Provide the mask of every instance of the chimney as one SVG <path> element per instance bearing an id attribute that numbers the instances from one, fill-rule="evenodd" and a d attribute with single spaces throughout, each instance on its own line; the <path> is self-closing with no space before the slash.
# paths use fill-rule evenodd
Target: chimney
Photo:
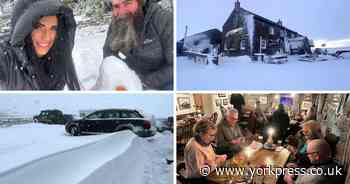
<path id="1" fill-rule="evenodd" d="M 283 26 L 283 24 L 280 18 L 277 22 L 278 25 Z"/>
<path id="2" fill-rule="evenodd" d="M 235 3 L 235 9 L 238 10 L 240 9 L 240 4 L 239 0 L 237 0 Z"/>

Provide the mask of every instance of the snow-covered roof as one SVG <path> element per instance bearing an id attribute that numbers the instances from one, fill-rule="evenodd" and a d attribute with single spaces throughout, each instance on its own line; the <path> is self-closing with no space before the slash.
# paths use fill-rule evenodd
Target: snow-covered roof
<path id="1" fill-rule="evenodd" d="M 302 41 L 306 38 L 304 37 L 297 37 L 293 38 L 290 38 L 287 40 L 291 42 L 296 41 Z"/>
<path id="2" fill-rule="evenodd" d="M 243 28 L 241 27 L 239 28 L 233 29 L 229 31 L 225 34 L 225 37 L 227 37 L 235 34 L 236 33 L 243 31 Z"/>
<path id="3" fill-rule="evenodd" d="M 286 27 L 285 27 L 277 22 L 275 22 L 264 17 L 256 14 L 243 8 L 239 7 L 238 11 L 237 9 L 235 9 L 233 10 L 230 15 L 227 19 L 224 24 L 225 26 L 230 20 L 231 22 L 232 17 L 236 15 L 234 14 L 237 12 L 242 12 L 242 13 L 247 15 L 249 14 L 253 15 L 255 19 L 258 19 L 265 22 L 281 28 L 298 35 L 301 36 L 303 36 L 298 33 L 298 32 L 292 30 Z"/>
<path id="4" fill-rule="evenodd" d="M 210 50 L 215 46 L 221 43 L 221 31 L 220 31 L 217 29 L 213 29 L 202 32 L 194 34 L 195 35 L 188 36 L 184 39 L 180 40 L 180 41 L 184 40 L 184 45 L 183 45 L 187 50 L 191 50 L 197 52 L 201 52 L 206 49 L 208 49 Z"/>

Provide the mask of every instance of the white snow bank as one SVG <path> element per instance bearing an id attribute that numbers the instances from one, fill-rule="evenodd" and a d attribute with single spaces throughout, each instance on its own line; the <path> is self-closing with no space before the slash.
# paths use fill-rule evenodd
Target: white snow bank
<path id="1" fill-rule="evenodd" d="M 350 62 L 350 52 L 348 52 L 340 54 L 340 58 L 341 57 L 345 59 L 348 59 Z"/>
<path id="2" fill-rule="evenodd" d="M 327 50 L 328 54 L 335 54 L 337 51 L 350 50 L 350 47 L 339 47 L 337 48 L 320 48 L 323 50 Z"/>
<path id="3" fill-rule="evenodd" d="M 98 77 L 99 69 L 103 59 L 103 45 L 106 37 L 107 25 L 103 26 L 95 26 L 87 27 L 82 29 L 78 29 L 76 33 L 75 46 L 73 50 L 73 58 L 77 72 L 78 78 L 82 84 L 83 88 L 87 90 L 91 89 L 95 84 Z"/>
<path id="4" fill-rule="evenodd" d="M 54 184 L 76 184 L 80 182 L 89 175 L 109 161 L 117 157 L 123 153 L 128 149 L 136 135 L 129 131 L 123 131 L 114 134 L 100 141 L 84 146 L 55 154 L 35 161 L 31 163 L 10 171 L 4 174 L 0 175 L 0 183 L 13 184 L 20 184 L 24 183 L 29 184 L 47 183 Z M 99 181 L 105 181 L 103 179 Z"/>
<path id="5" fill-rule="evenodd" d="M 213 47 L 210 43 L 210 39 L 206 34 L 200 33 L 198 34 L 186 37 L 184 43 L 184 48 L 186 48 L 188 50 L 193 51 L 200 52 L 207 48 L 210 49 Z"/>
<path id="6" fill-rule="evenodd" d="M 1 137 L 0 142 L 0 173 L 4 172 L 29 162 L 43 157 L 52 154 L 65 150 L 84 145 L 100 140 L 107 137 L 112 134 L 97 135 L 93 136 L 85 136 L 75 137 L 66 135 L 65 131 L 64 126 L 60 125 L 48 125 L 36 123 L 37 124 L 31 123 L 33 124 L 18 125 L 7 128 L 0 128 L 0 133 Z"/>
<path id="7" fill-rule="evenodd" d="M 223 58 L 223 63 L 217 66 L 211 67 L 196 64 L 185 57 L 177 57 L 177 89 L 180 90 L 282 90 L 342 90 L 348 90 L 350 86 L 348 79 L 348 75 L 350 66 L 350 59 L 335 59 L 319 62 L 306 62 L 298 61 L 299 56 L 289 56 L 287 63 L 280 65 L 256 63 L 252 63 L 248 58 L 245 59 L 241 57 L 237 58 L 233 57 L 229 58 L 227 57 Z"/>
<path id="8" fill-rule="evenodd" d="M 99 76 L 96 83 L 92 88 L 92 90 L 114 90 L 118 87 L 123 87 L 127 89 L 128 90 L 142 90 L 142 84 L 140 79 L 137 75 L 133 70 L 129 68 L 125 62 L 113 56 L 111 56 L 104 59 L 100 67 L 99 74 Z"/>
<path id="9" fill-rule="evenodd" d="M 79 184 L 93 184 L 102 182 L 106 184 L 125 183 L 126 184 L 142 183 L 147 184 L 168 184 L 173 182 L 173 164 L 167 164 L 165 159 L 173 160 L 173 135 L 169 132 L 164 132 L 153 137 L 145 139 L 141 138 L 136 138 L 132 143 L 129 149 L 120 156 L 109 162 L 93 173 Z"/>

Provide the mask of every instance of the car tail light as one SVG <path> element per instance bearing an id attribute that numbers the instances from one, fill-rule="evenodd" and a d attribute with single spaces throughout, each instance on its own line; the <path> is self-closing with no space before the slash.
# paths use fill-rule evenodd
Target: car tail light
<path id="1" fill-rule="evenodd" d="M 143 128 L 146 129 L 150 129 L 151 127 L 151 123 L 148 121 L 144 121 Z"/>

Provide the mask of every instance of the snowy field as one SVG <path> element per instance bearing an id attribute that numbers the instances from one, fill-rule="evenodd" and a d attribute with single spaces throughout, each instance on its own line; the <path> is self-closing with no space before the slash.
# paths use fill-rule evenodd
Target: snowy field
<path id="1" fill-rule="evenodd" d="M 104 181 L 103 183 L 110 184 L 117 184 L 121 183 L 132 184 L 169 184 L 173 183 L 173 164 L 167 164 L 165 159 L 173 160 L 173 135 L 167 131 L 153 137 L 145 139 L 137 137 L 133 141 L 129 149 L 123 154 L 105 165 L 81 182 L 81 184 L 95 184 Z"/>
<path id="2" fill-rule="evenodd" d="M 106 184 L 123 183 L 150 183 L 160 184 L 171 183 L 172 179 L 173 165 L 166 164 L 166 159 L 173 159 L 172 138 L 172 133 L 166 132 L 146 139 L 140 138 L 130 131 L 125 131 L 109 134 L 75 137 L 66 135 L 63 125 L 52 125 L 36 124 L 31 124 L 12 126 L 8 128 L 0 128 L 0 133 L 3 137 L 0 141 L 0 183 L 12 184 L 23 183 L 29 184 L 44 183 L 59 184 L 63 183 L 68 184 L 77 184 L 102 183 Z"/>
<path id="3" fill-rule="evenodd" d="M 260 62 L 253 63 L 248 56 L 242 57 L 225 57 L 222 64 L 217 66 L 213 64 L 207 65 L 201 64 L 197 64 L 185 57 L 177 57 L 177 89 L 180 90 L 283 90 L 346 90 L 350 89 L 349 75 L 350 63 L 350 57 L 343 59 L 336 59 L 332 56 L 326 57 L 330 60 L 325 61 L 309 62 L 298 61 L 298 56 L 289 56 L 286 64 L 264 64 Z"/>

